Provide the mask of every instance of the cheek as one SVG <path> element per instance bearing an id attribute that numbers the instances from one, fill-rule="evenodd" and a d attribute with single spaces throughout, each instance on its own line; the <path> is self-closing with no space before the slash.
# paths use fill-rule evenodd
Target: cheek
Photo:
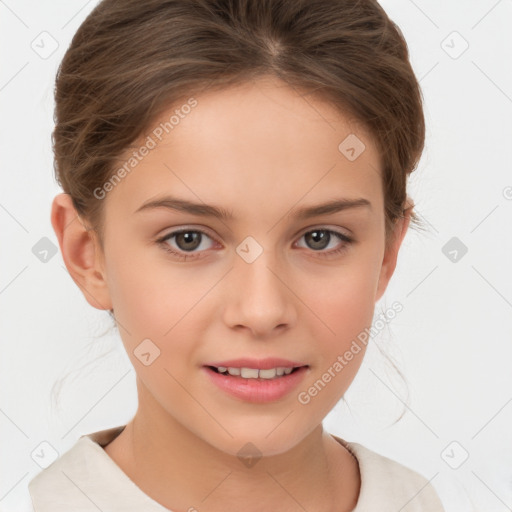
<path id="1" fill-rule="evenodd" d="M 107 269 L 108 285 L 116 318 L 125 325 L 127 330 L 145 336 L 151 335 L 161 338 L 176 325 L 187 321 L 196 313 L 195 307 L 211 286 L 212 278 L 199 278 L 189 270 L 174 263 L 165 264 L 165 256 L 153 257 L 155 249 L 151 249 L 151 258 L 146 254 L 133 252 L 128 256 L 117 255 L 113 252 Z"/>
<path id="2" fill-rule="evenodd" d="M 309 281 L 307 285 L 308 289 L 304 296 L 308 297 L 307 305 L 314 311 L 320 320 L 318 328 L 325 333 L 320 337 L 334 347 L 342 348 L 344 344 L 348 343 L 362 331 L 371 324 L 373 318 L 375 303 L 375 292 L 379 275 L 379 267 L 375 260 L 359 258 L 357 262 L 341 265 L 337 271 L 327 273 L 322 277 Z"/>
<path id="3" fill-rule="evenodd" d="M 114 313 L 119 326 L 119 332 L 128 355 L 142 382 L 156 395 L 160 389 L 176 400 L 179 394 L 179 387 L 173 384 L 172 375 L 180 376 L 183 372 L 183 361 L 188 360 L 195 349 L 194 340 L 201 340 L 191 332 L 191 324 L 196 326 L 200 309 L 198 302 L 211 285 L 190 279 L 190 274 L 174 269 L 170 272 L 170 266 L 156 265 L 153 261 L 146 265 L 143 257 L 137 257 L 134 252 L 131 258 L 113 259 L 108 274 Z"/>
<path id="4" fill-rule="evenodd" d="M 324 417 L 336 404 L 348 389 L 362 364 L 368 340 L 368 329 L 371 325 L 375 306 L 374 299 L 376 280 L 376 274 L 370 265 L 361 263 L 360 265 L 348 265 L 335 274 L 331 273 L 329 278 L 325 278 L 322 286 L 317 286 L 309 292 L 310 299 L 307 304 L 317 315 L 311 317 L 310 325 L 314 325 L 311 330 L 317 348 L 316 352 L 317 358 L 315 370 L 301 388 L 296 400 L 314 417 Z M 321 281 L 316 280 L 316 284 L 320 285 Z"/>

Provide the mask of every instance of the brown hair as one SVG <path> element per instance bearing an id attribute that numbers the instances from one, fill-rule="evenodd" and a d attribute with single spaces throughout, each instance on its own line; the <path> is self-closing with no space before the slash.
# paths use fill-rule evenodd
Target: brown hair
<path id="1" fill-rule="evenodd" d="M 406 203 L 406 177 L 415 168 L 423 151 L 425 131 L 421 91 L 409 61 L 407 44 L 398 26 L 393 23 L 376 0 L 144 0 L 103 0 L 95 7 L 76 32 L 58 70 L 55 91 L 55 127 L 52 137 L 57 181 L 70 196 L 79 215 L 90 223 L 102 242 L 103 227 L 102 202 L 93 192 L 108 181 L 121 157 L 164 111 L 203 90 L 221 89 L 265 75 L 275 76 L 294 88 L 313 93 L 361 123 L 373 137 L 381 156 L 387 236 L 392 230 L 393 222 L 403 215 Z M 418 217 L 412 212 L 412 222 L 420 225 Z"/>
<path id="2" fill-rule="evenodd" d="M 95 7 L 76 32 L 58 70 L 55 91 L 55 128 L 52 136 L 56 179 L 66 193 L 70 194 L 78 214 L 92 226 L 102 244 L 102 201 L 93 193 L 111 179 L 119 160 L 165 111 L 205 91 L 218 90 L 266 75 L 277 77 L 295 89 L 314 94 L 362 124 L 373 137 L 381 157 L 387 235 L 391 234 L 394 221 L 405 213 L 407 177 L 415 168 L 423 151 L 425 132 L 421 90 L 410 65 L 407 44 L 401 32 L 375 0 L 103 0 Z M 403 374 L 377 344 L 404 381 Z M 412 222 L 421 227 L 418 217 L 412 212 Z"/>

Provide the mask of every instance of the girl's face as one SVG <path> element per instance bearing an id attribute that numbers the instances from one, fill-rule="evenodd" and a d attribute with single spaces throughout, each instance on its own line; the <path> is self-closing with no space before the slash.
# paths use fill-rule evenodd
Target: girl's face
<path id="1" fill-rule="evenodd" d="M 362 361 L 366 345 L 357 340 L 359 351 L 352 342 L 371 325 L 375 303 L 382 295 L 394 269 L 401 237 L 385 252 L 384 205 L 379 154 L 366 132 L 336 112 L 331 106 L 272 80 L 259 80 L 236 88 L 200 95 L 170 109 L 139 142 L 126 156 L 127 164 L 119 179 L 105 186 L 105 243 L 99 266 L 105 282 L 102 304 L 113 309 L 122 339 L 138 377 L 140 413 L 160 423 L 182 427 L 217 449 L 234 455 L 250 441 L 263 455 L 277 454 L 293 447 L 315 429 L 348 389 Z M 262 375 L 271 376 L 273 367 L 302 366 L 289 375 L 257 380 L 218 375 L 209 365 L 267 369 Z M 274 357 L 285 361 L 262 361 Z M 344 201 L 355 203 L 341 208 Z M 258 360 L 236 362 L 241 358 Z"/>

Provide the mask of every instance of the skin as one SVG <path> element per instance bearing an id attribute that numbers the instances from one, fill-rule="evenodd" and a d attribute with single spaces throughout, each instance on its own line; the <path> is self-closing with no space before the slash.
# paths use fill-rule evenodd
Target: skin
<path id="1" fill-rule="evenodd" d="M 412 205 L 398 222 L 389 246 L 385 245 L 384 203 L 379 155 L 371 138 L 361 126 L 318 98 L 301 95 L 280 81 L 264 78 L 219 92 L 209 92 L 196 97 L 198 104 L 104 199 L 105 226 L 103 251 L 96 235 L 76 213 L 67 194 L 56 195 L 52 208 L 52 221 L 68 271 L 92 307 L 114 310 L 122 341 L 137 373 L 138 410 L 123 432 L 104 450 L 144 492 L 165 507 L 178 512 L 196 509 L 210 512 L 240 510 L 240 502 L 248 512 L 275 509 L 290 511 L 348 511 L 354 508 L 359 494 L 360 475 L 356 459 L 322 427 L 322 420 L 347 391 L 362 362 L 366 346 L 307 404 L 298 403 L 297 394 L 309 388 L 347 350 L 358 334 L 371 325 L 376 302 L 381 298 L 394 271 L 399 249 L 409 224 Z M 310 365 L 298 388 L 277 402 L 254 404 L 226 395 L 210 382 L 201 367 L 207 362 L 242 357 L 278 356 Z M 222 207 L 234 213 L 231 221 L 160 208 L 133 213 L 145 202 L 165 194 Z M 341 198 L 365 198 L 372 204 L 298 221 L 292 215 L 298 208 Z M 187 244 L 177 236 L 159 244 L 155 240 L 182 227 L 206 230 L 198 247 L 187 253 Z M 352 162 L 338 150 L 338 145 L 353 132 L 367 148 Z M 264 251 L 253 263 L 247 263 L 235 250 L 248 235 L 254 238 Z M 355 241 L 347 243 L 332 235 L 329 243 L 319 247 L 307 234 L 314 228 L 331 229 L 352 237 Z M 160 356 L 146 367 L 133 352 L 147 337 L 160 349 Z M 245 467 L 236 454 L 249 441 L 263 454 L 254 467 Z M 190 256 L 185 261 L 166 252 L 165 245 Z M 332 254 L 335 249 L 345 246 L 343 253 Z M 160 120 L 168 120 L 175 106 Z"/>

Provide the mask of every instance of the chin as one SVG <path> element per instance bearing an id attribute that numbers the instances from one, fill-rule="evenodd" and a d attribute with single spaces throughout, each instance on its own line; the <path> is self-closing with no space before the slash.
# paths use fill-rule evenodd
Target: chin
<path id="1" fill-rule="evenodd" d="M 270 428 L 255 425 L 249 429 L 247 425 L 241 426 L 238 430 L 232 429 L 228 429 L 232 437 L 225 433 L 222 438 L 209 436 L 210 435 L 202 436 L 203 440 L 218 450 L 230 455 L 238 457 L 246 456 L 265 457 L 283 454 L 293 448 L 307 436 L 307 432 L 302 432 L 291 424 L 287 428 L 277 422 L 273 422 L 273 426 Z"/>

